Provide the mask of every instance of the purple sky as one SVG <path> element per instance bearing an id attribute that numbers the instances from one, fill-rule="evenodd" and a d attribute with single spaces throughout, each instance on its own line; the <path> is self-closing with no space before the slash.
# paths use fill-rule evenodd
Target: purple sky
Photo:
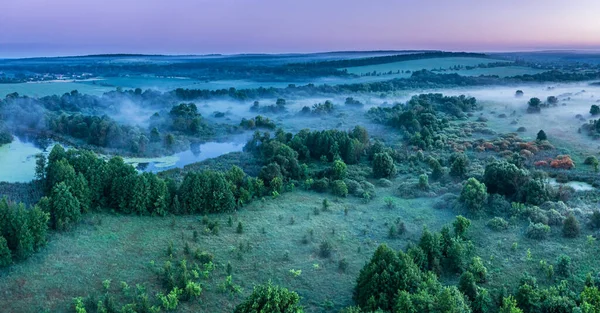
<path id="1" fill-rule="evenodd" d="M 170 54 L 310 52 L 340 50 L 424 49 L 491 51 L 546 49 L 600 49 L 600 0 L 346 0 L 6 0 L 0 0 L 0 57 L 110 53 L 153 53 Z"/>

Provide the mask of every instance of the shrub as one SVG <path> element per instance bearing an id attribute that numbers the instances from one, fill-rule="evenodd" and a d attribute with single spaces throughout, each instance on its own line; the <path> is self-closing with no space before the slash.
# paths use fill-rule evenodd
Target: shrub
<path id="1" fill-rule="evenodd" d="M 462 153 L 461 154 L 457 154 L 452 156 L 450 162 L 451 160 L 451 165 L 449 174 L 454 177 L 460 177 L 458 178 L 464 177 L 465 173 L 466 175 L 467 168 L 469 161 L 466 155 Z"/>
<path id="2" fill-rule="evenodd" d="M 429 189 L 428 176 L 425 174 L 423 174 L 419 176 L 419 181 L 418 185 L 421 190 L 427 190 Z"/>
<path id="3" fill-rule="evenodd" d="M 487 279 L 487 270 L 483 264 L 482 259 L 479 257 L 474 257 L 472 260 L 471 264 L 469 266 L 468 271 L 472 273 L 478 283 L 482 283 L 486 281 Z"/>
<path id="4" fill-rule="evenodd" d="M 508 229 L 509 225 L 507 221 L 500 217 L 495 217 L 491 219 L 485 224 L 489 227 L 489 228 L 495 231 L 502 231 Z"/>
<path id="5" fill-rule="evenodd" d="M 396 168 L 392 157 L 386 152 L 381 153 L 375 153 L 373 161 L 373 173 L 376 178 L 390 178 L 396 175 Z"/>
<path id="6" fill-rule="evenodd" d="M 594 210 L 591 215 L 590 218 L 589 226 L 593 229 L 599 229 L 600 227 L 600 211 L 598 210 Z"/>
<path id="7" fill-rule="evenodd" d="M 455 235 L 463 239 L 467 231 L 471 224 L 470 220 L 464 217 L 459 215 L 459 217 L 458 215 L 453 223 L 454 231 Z"/>
<path id="8" fill-rule="evenodd" d="M 485 184 L 481 183 L 475 178 L 469 178 L 467 182 L 461 191 L 460 200 L 467 208 L 470 212 L 475 214 L 481 212 L 484 204 L 487 199 L 487 190 Z"/>
<path id="9" fill-rule="evenodd" d="M 331 170 L 331 178 L 335 180 L 341 180 L 346 178 L 347 174 L 347 166 L 343 161 L 338 159 L 334 161 Z"/>
<path id="10" fill-rule="evenodd" d="M 319 247 L 319 256 L 323 258 L 327 258 L 330 257 L 332 252 L 333 248 L 332 244 L 329 241 L 325 240 L 323 241 L 322 241 Z"/>
<path id="11" fill-rule="evenodd" d="M 565 220 L 564 216 L 554 209 L 548 210 L 546 214 L 548 218 L 548 225 L 555 226 L 562 225 L 564 220 Z"/>
<path id="12" fill-rule="evenodd" d="M 236 227 L 236 231 L 238 234 L 242 234 L 244 230 L 242 222 L 240 221 L 238 224 L 237 229 Z"/>
<path id="13" fill-rule="evenodd" d="M 255 287 L 251 295 L 242 303 L 235 308 L 234 313 L 244 313 L 267 312 L 304 313 L 303 309 L 299 304 L 300 298 L 297 293 L 274 285 L 270 282 L 266 285 Z"/>
<path id="14" fill-rule="evenodd" d="M 329 180 L 326 178 L 320 178 L 322 179 L 315 180 L 313 184 L 312 183 L 312 188 L 313 190 L 318 192 L 321 193 L 327 192 L 327 191 L 329 188 Z"/>
<path id="15" fill-rule="evenodd" d="M 360 184 L 357 181 L 349 179 L 345 179 L 344 181 L 347 186 L 348 190 L 349 193 L 355 195 L 357 194 L 357 190 L 362 189 Z"/>
<path id="16" fill-rule="evenodd" d="M 537 133 L 536 140 L 541 141 L 547 140 L 547 136 L 545 132 L 542 130 L 541 130 Z"/>
<path id="17" fill-rule="evenodd" d="M 334 195 L 342 197 L 346 197 L 348 193 L 348 188 L 344 181 L 340 180 L 337 180 L 332 183 L 332 191 Z"/>
<path id="18" fill-rule="evenodd" d="M 8 247 L 6 239 L 2 236 L 0 234 L 0 268 L 6 267 L 12 264 L 12 259 L 11 252 Z"/>
<path id="19" fill-rule="evenodd" d="M 564 237 L 569 238 L 574 238 L 580 235 L 580 226 L 578 221 L 573 214 L 569 214 L 565 220 L 563 224 L 563 227 L 562 232 Z"/>
<path id="20" fill-rule="evenodd" d="M 558 257 L 556 267 L 556 272 L 557 274 L 565 277 L 569 275 L 571 266 L 571 258 L 564 254 L 562 254 Z"/>
<path id="21" fill-rule="evenodd" d="M 487 165 L 485 169 L 483 181 L 489 193 L 495 193 L 509 197 L 514 197 L 519 190 L 520 187 L 523 186 L 528 179 L 528 171 L 520 169 L 515 165 L 502 160 L 501 162 L 494 162 Z"/>
<path id="22" fill-rule="evenodd" d="M 378 180 L 377 183 L 380 187 L 386 187 L 384 188 L 390 187 L 392 186 L 392 182 L 387 179 L 383 178 L 382 178 Z"/>
<path id="23" fill-rule="evenodd" d="M 526 235 L 528 238 L 540 240 L 545 239 L 548 237 L 550 231 L 550 227 L 541 223 L 530 223 L 529 227 L 527 228 Z"/>
<path id="24" fill-rule="evenodd" d="M 465 271 L 461 276 L 458 284 L 458 288 L 462 293 L 466 295 L 469 300 L 473 301 L 477 295 L 477 286 L 476 284 L 474 275 L 470 272 L 469 271 Z"/>
<path id="25" fill-rule="evenodd" d="M 593 104 L 595 105 L 591 105 L 589 113 L 594 116 L 600 114 L 600 106 Z"/>
<path id="26" fill-rule="evenodd" d="M 488 197 L 488 202 L 486 207 L 486 211 L 492 215 L 501 215 L 508 214 L 511 209 L 511 202 L 507 201 L 505 197 L 498 194 L 489 194 Z"/>

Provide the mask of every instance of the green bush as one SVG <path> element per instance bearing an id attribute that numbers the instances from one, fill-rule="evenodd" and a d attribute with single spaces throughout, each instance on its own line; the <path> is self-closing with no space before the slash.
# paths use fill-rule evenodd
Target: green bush
<path id="1" fill-rule="evenodd" d="M 327 192 L 329 188 L 329 180 L 326 178 L 320 178 L 322 179 L 315 180 L 313 184 L 312 185 L 312 189 L 317 192 L 322 193 Z"/>
<path id="2" fill-rule="evenodd" d="M 565 254 L 561 254 L 558 258 L 557 260 L 556 269 L 556 273 L 561 276 L 566 277 L 569 275 L 571 268 L 571 258 Z"/>
<path id="3" fill-rule="evenodd" d="M 429 188 L 428 176 L 425 174 L 421 174 L 423 175 L 419 175 L 419 184 L 418 182 L 419 189 L 424 190 L 428 190 Z"/>
<path id="4" fill-rule="evenodd" d="M 502 231 L 508 229 L 509 225 L 507 221 L 500 217 L 495 217 L 491 219 L 486 223 L 486 226 L 495 231 Z"/>
<path id="5" fill-rule="evenodd" d="M 348 193 L 348 188 L 344 181 L 340 180 L 337 180 L 332 183 L 332 191 L 334 195 L 342 197 L 346 197 Z"/>
<path id="6" fill-rule="evenodd" d="M 8 247 L 6 239 L 2 236 L 0 234 L 0 268 L 6 267 L 12 264 L 12 259 L 11 252 Z"/>
<path id="7" fill-rule="evenodd" d="M 463 216 L 459 215 L 459 217 L 458 215 L 453 223 L 453 224 L 455 236 L 462 238 L 464 238 L 466 233 L 468 229 L 471 225 L 471 221 Z"/>
<path id="8" fill-rule="evenodd" d="M 300 298 L 297 293 L 274 285 L 270 281 L 267 285 L 257 286 L 254 289 L 251 295 L 242 303 L 235 308 L 234 313 L 256 313 L 260 312 L 279 313 L 304 313 L 303 308 L 299 304 Z"/>
<path id="9" fill-rule="evenodd" d="M 373 164 L 373 173 L 376 178 L 390 178 L 396 175 L 396 168 L 393 159 L 388 153 L 384 152 L 382 153 L 378 153 L 374 155 Z"/>
<path id="10" fill-rule="evenodd" d="M 475 278 L 476 282 L 481 283 L 485 282 L 487 279 L 487 270 L 483 264 L 482 258 L 478 257 L 474 257 L 471 262 L 471 263 L 468 268 L 468 271 L 472 273 Z"/>
<path id="11" fill-rule="evenodd" d="M 528 238 L 540 240 L 545 239 L 547 238 L 550 232 L 550 227 L 541 223 L 530 223 L 529 227 L 527 228 L 526 235 Z"/>
<path id="12" fill-rule="evenodd" d="M 461 192 L 460 201 L 466 206 L 470 213 L 477 214 L 482 211 L 483 207 L 487 200 L 487 190 L 485 184 L 481 183 L 475 178 L 469 178 L 466 183 Z"/>
<path id="13" fill-rule="evenodd" d="M 598 210 L 594 210 L 591 215 L 589 224 L 590 228 L 594 229 L 600 229 L 600 211 Z"/>
<path id="14" fill-rule="evenodd" d="M 456 154 L 451 157 L 450 160 L 451 165 L 449 174 L 451 176 L 460 178 L 464 177 L 467 171 L 467 167 L 469 163 L 469 159 L 468 158 L 464 153 L 459 153 L 461 154 Z"/>
<path id="15" fill-rule="evenodd" d="M 321 243 L 319 246 L 319 256 L 323 258 L 329 258 L 331 255 L 333 249 L 333 245 L 329 241 L 325 240 L 321 242 Z"/>
<path id="16" fill-rule="evenodd" d="M 574 238 L 580 235 L 580 227 L 579 222 L 575 217 L 574 215 L 570 214 L 569 214 L 565 220 L 564 220 L 562 232 L 563 236 L 567 238 Z"/>
<path id="17" fill-rule="evenodd" d="M 478 291 L 477 292 L 477 287 L 474 275 L 470 272 L 469 271 L 465 271 L 460 277 L 458 285 L 458 289 L 465 295 L 466 295 L 468 299 L 472 301 L 476 298 Z"/>

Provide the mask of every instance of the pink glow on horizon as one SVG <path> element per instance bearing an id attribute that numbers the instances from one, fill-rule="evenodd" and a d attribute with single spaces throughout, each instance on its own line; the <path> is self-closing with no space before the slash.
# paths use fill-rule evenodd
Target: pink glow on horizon
<path id="1" fill-rule="evenodd" d="M 581 0 L 569 2 L 562 0 L 451 0 L 306 0 L 302 1 L 282 0 L 147 0 L 143 1 L 123 0 L 87 1 L 79 0 L 2 0 L 0 4 L 0 56 L 33 55 L 64 55 L 98 53 L 155 53 L 176 54 L 280 52 L 305 52 L 343 50 L 422 49 L 492 51 L 574 48 L 600 49 L 600 0 Z"/>

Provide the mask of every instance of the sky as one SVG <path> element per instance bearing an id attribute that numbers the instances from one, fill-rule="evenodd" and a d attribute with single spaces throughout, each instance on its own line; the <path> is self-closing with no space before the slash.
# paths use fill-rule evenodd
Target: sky
<path id="1" fill-rule="evenodd" d="M 0 57 L 18 57 L 121 53 L 170 54 L 323 52 L 323 51 L 429 49 L 457 51 L 513 51 L 559 49 L 600 49 L 600 0 L 252 0 L 0 0 Z"/>

